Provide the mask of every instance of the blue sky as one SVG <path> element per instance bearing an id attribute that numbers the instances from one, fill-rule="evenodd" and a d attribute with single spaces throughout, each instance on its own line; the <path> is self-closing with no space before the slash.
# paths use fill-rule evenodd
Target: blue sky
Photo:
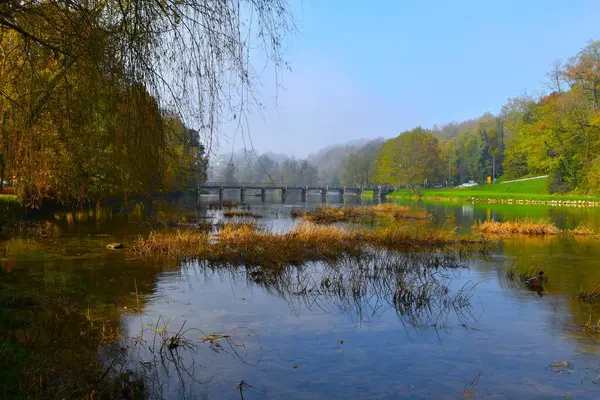
<path id="1" fill-rule="evenodd" d="M 497 113 L 508 98 L 527 93 L 535 94 L 544 91 L 545 74 L 554 60 L 575 55 L 588 41 L 600 39 L 600 1 L 514 0 L 491 1 L 405 0 L 305 0 L 292 4 L 299 33 L 290 38 L 285 50 L 293 71 L 283 73 L 282 80 L 285 90 L 278 90 L 276 97 L 274 73 L 268 68 L 261 76 L 262 84 L 258 91 L 264 106 L 263 112 L 250 114 L 243 132 L 236 131 L 233 125 L 225 125 L 224 131 L 231 139 L 221 140 L 221 151 L 228 151 L 248 145 L 249 135 L 257 152 L 276 151 L 303 157 L 325 146 L 363 138 L 391 137 L 418 125 L 426 127 L 476 117 L 487 111 Z"/>

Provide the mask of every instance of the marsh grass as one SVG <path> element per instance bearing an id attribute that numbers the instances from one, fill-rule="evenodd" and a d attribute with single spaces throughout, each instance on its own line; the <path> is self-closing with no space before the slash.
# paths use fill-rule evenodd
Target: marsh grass
<path id="1" fill-rule="evenodd" d="M 243 218 L 250 218 L 259 219 L 263 217 L 261 216 L 253 213 L 249 211 L 241 210 L 229 210 L 224 212 L 224 214 L 223 214 L 225 218 L 236 218 L 234 217 Z"/>
<path id="2" fill-rule="evenodd" d="M 214 210 L 225 208 L 225 209 L 229 209 L 237 207 L 239 205 L 236 201 L 227 200 L 221 201 L 215 200 L 208 203 L 207 204 L 207 208 Z"/>
<path id="3" fill-rule="evenodd" d="M 584 333 L 589 336 L 600 336 L 600 320 L 594 323 L 592 319 L 591 313 L 589 317 L 589 318 L 584 328 Z"/>
<path id="4" fill-rule="evenodd" d="M 526 218 L 524 219 L 511 220 L 502 222 L 496 221 L 478 221 L 473 225 L 472 229 L 474 233 L 490 236 L 502 237 L 503 236 L 521 235 L 532 236 L 555 236 L 560 235 L 580 237 L 596 237 L 595 232 L 587 226 L 582 224 L 574 229 L 568 230 L 560 230 L 550 219 L 534 220 Z"/>
<path id="5" fill-rule="evenodd" d="M 576 297 L 580 300 L 585 302 L 592 303 L 599 301 L 600 301 L 600 284 L 592 288 L 587 288 L 581 287 L 577 293 L 576 292 Z"/>
<path id="6" fill-rule="evenodd" d="M 494 221 L 476 222 L 473 227 L 473 232 L 487 235 L 558 235 L 561 231 L 549 220 L 541 220 L 537 221 L 528 218 L 524 219 L 500 222 Z"/>
<path id="7" fill-rule="evenodd" d="M 280 268 L 286 265 L 299 265 L 308 261 L 329 260 L 336 259 L 346 254 L 359 254 L 372 247 L 394 250 L 406 250 L 422 248 L 447 248 L 459 246 L 463 248 L 473 245 L 482 246 L 482 242 L 466 237 L 458 237 L 452 232 L 440 230 L 430 230 L 412 226 L 389 226 L 376 228 L 372 230 L 356 229 L 344 229 L 339 227 L 314 224 L 309 222 L 304 222 L 291 231 L 284 233 L 262 232 L 255 223 L 226 223 L 214 234 L 189 230 L 179 230 L 172 232 L 152 232 L 147 238 L 139 237 L 131 249 L 137 256 L 163 256 L 177 258 L 190 258 L 235 264 L 257 265 Z"/>
<path id="8" fill-rule="evenodd" d="M 377 218 L 392 220 L 401 220 L 406 219 L 423 220 L 431 218 L 432 215 L 422 210 L 412 210 L 405 206 L 392 203 L 385 203 L 374 206 L 348 207 L 318 206 L 314 211 L 293 209 L 290 215 L 294 218 L 302 218 L 308 221 L 324 224 L 339 222 L 367 222 L 372 221 Z"/>
<path id="9" fill-rule="evenodd" d="M 565 231 L 566 234 L 576 236 L 594 236 L 597 234 L 590 227 L 582 223 L 575 228 L 574 229 Z"/>
<path id="10" fill-rule="evenodd" d="M 194 215 L 161 211 L 159 211 L 146 218 L 141 224 L 153 227 L 173 227 L 190 225 L 196 222 L 197 219 Z"/>

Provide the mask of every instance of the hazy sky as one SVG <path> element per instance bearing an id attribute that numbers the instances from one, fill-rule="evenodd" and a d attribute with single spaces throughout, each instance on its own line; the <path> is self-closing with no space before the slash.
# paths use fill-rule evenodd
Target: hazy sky
<path id="1" fill-rule="evenodd" d="M 262 74 L 261 100 L 266 108 L 262 115 L 255 113 L 249 117 L 247 129 L 235 135 L 235 142 L 220 140 L 220 152 L 243 147 L 242 138 L 250 135 L 257 152 L 275 151 L 303 157 L 325 146 L 362 138 L 391 137 L 419 125 L 426 127 L 476 117 L 487 111 L 497 113 L 508 98 L 544 90 L 545 74 L 554 60 L 575 55 L 588 41 L 600 39 L 600 0 L 570 0 L 453 0 L 305 0 L 294 11 L 299 32 L 285 49 L 293 71 L 283 73 L 284 90 L 279 90 L 275 101 L 275 77 L 269 69 Z M 227 125 L 224 130 L 229 136 L 234 137 L 234 125 Z"/>

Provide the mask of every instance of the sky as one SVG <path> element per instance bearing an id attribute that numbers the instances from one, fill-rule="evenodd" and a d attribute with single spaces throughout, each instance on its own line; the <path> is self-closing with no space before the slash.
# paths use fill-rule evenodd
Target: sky
<path id="1" fill-rule="evenodd" d="M 227 124 L 222 128 L 225 139 L 220 140 L 220 153 L 251 146 L 259 153 L 272 151 L 302 158 L 324 147 L 354 140 L 396 136 L 402 132 L 418 126 L 426 127 L 478 117 L 485 112 L 497 113 L 509 98 L 527 93 L 538 94 L 546 90 L 545 77 L 555 59 L 569 59 L 590 41 L 600 39 L 600 1 L 596 0 L 478 0 L 362 0 L 304 0 L 291 4 L 297 30 L 287 41 L 284 51 L 292 71 L 282 71 L 277 82 L 272 68 L 262 72 L 257 92 L 264 109 L 249 113 L 240 128 L 237 124 Z"/>

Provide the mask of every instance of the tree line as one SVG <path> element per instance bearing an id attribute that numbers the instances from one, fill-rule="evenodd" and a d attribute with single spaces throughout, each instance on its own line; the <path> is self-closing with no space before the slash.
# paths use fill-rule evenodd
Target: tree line
<path id="1" fill-rule="evenodd" d="M 548 188 L 549 193 L 563 193 L 575 191 L 582 193 L 600 193 L 600 40 L 589 44 L 565 62 L 557 61 L 547 75 L 550 92 L 537 97 L 522 96 L 509 99 L 497 115 L 487 113 L 476 119 L 426 129 L 418 127 L 386 141 L 373 153 L 363 154 L 357 152 L 346 159 L 342 175 L 345 182 L 392 184 L 412 187 L 426 183 L 455 184 L 471 180 L 481 183 L 500 177 L 510 179 L 538 175 L 549 175 Z"/>

